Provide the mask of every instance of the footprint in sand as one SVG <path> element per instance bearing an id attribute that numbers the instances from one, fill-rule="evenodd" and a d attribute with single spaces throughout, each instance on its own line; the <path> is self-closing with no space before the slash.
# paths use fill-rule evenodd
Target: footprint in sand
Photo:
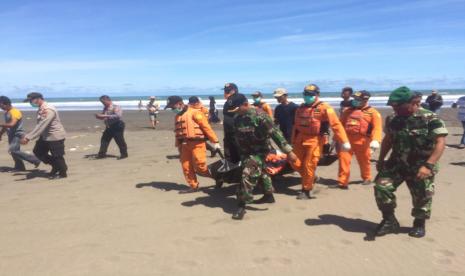
<path id="1" fill-rule="evenodd" d="M 276 257 L 277 258 L 264 257 L 260 257 L 258 258 L 254 258 L 253 260 L 255 264 L 262 265 L 270 265 L 274 264 L 274 265 L 278 264 L 283 265 L 290 265 L 292 264 L 292 260 L 288 258 Z"/>
<path id="2" fill-rule="evenodd" d="M 445 249 L 441 250 L 438 250 L 433 253 L 434 259 L 433 264 L 439 269 L 443 271 L 451 272 L 456 273 L 464 273 L 465 271 L 465 267 L 462 258 L 457 258 L 455 253 L 452 251 Z"/>

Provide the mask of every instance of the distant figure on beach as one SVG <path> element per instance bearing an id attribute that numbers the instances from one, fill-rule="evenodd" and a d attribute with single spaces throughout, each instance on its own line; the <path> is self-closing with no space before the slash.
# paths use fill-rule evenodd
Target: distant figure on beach
<path id="1" fill-rule="evenodd" d="M 138 104 L 138 108 L 139 112 L 142 112 L 143 110 L 143 106 L 142 99 L 140 99 Z"/>
<path id="2" fill-rule="evenodd" d="M 273 111 L 269 104 L 264 101 L 263 98 L 263 94 L 259 91 L 257 91 L 252 94 L 253 100 L 253 106 L 257 108 L 259 110 L 263 112 L 264 112 L 270 116 L 270 118 L 273 118 Z"/>
<path id="3" fill-rule="evenodd" d="M 457 117 L 458 119 L 462 124 L 464 131 L 462 136 L 461 141 L 458 147 L 460 148 L 458 149 L 465 149 L 465 96 L 461 97 L 452 105 L 453 108 L 457 108 L 458 110 Z"/>
<path id="4" fill-rule="evenodd" d="M 102 159 L 107 157 L 107 153 L 108 147 L 112 139 L 114 139 L 120 150 L 120 155 L 119 160 L 124 159 L 128 157 L 127 146 L 124 136 L 125 124 L 122 119 L 123 112 L 120 106 L 113 104 L 113 103 L 110 97 L 106 95 L 102 95 L 99 99 L 104 107 L 102 113 L 95 114 L 95 117 L 100 120 L 104 121 L 106 128 L 103 133 L 101 139 L 101 144 L 99 152 L 97 156 L 98 159 Z"/>
<path id="5" fill-rule="evenodd" d="M 64 158 L 65 152 L 65 143 L 66 133 L 59 116 L 57 109 L 45 101 L 43 95 L 37 92 L 33 92 L 28 94 L 25 102 L 29 102 L 33 108 L 38 108 L 37 117 L 37 124 L 35 128 L 21 139 L 21 144 L 25 145 L 29 143 L 30 141 L 38 138 L 33 150 L 34 155 L 44 163 L 52 166 L 52 170 L 49 174 L 49 179 L 55 179 L 66 178 L 68 168 Z"/>
<path id="6" fill-rule="evenodd" d="M 199 183 L 196 174 L 206 177 L 211 177 L 206 162 L 206 142 L 207 138 L 212 143 L 215 150 L 221 150 L 218 138 L 208 122 L 206 114 L 185 104 L 180 96 L 169 96 L 167 102 L 165 109 L 170 109 L 176 114 L 175 121 L 175 144 L 180 154 L 180 159 L 184 176 L 190 187 L 191 188 L 178 192 L 182 194 L 193 193 L 199 191 Z"/>
<path id="7" fill-rule="evenodd" d="M 218 115 L 218 111 L 216 107 L 216 101 L 214 97 L 213 96 L 209 96 L 209 101 L 210 99 L 209 106 L 209 122 L 212 123 L 221 123 L 221 120 Z"/>
<path id="8" fill-rule="evenodd" d="M 443 103 L 443 99 L 441 95 L 439 95 L 438 91 L 434 89 L 433 91 L 432 89 L 431 95 L 428 96 L 425 102 L 426 106 L 424 107 L 435 113 L 439 113 L 441 106 L 442 108 Z"/>
<path id="9" fill-rule="evenodd" d="M 229 112 L 232 100 L 233 100 L 235 95 L 240 92 L 237 85 L 233 83 L 226 83 L 223 89 L 224 93 L 224 97 L 226 101 L 223 107 L 223 118 L 224 140 L 224 151 L 226 159 L 233 163 L 238 163 L 240 160 L 239 150 L 236 142 L 234 136 L 234 113 Z"/>
<path id="10" fill-rule="evenodd" d="M 155 96 L 151 96 L 149 99 L 149 101 L 146 107 L 149 114 L 149 117 L 151 125 L 152 128 L 155 129 L 158 122 L 157 119 L 159 111 L 159 105 L 156 101 L 155 103 L 156 98 Z"/>
<path id="11" fill-rule="evenodd" d="M 344 87 L 341 92 L 341 98 L 343 99 L 340 103 L 340 109 L 339 111 L 341 115 L 345 108 L 350 108 L 351 106 L 351 101 L 352 103 L 351 97 L 353 93 L 353 91 L 352 87 Z"/>
<path id="12" fill-rule="evenodd" d="M 25 171 L 26 169 L 23 161 L 26 161 L 32 164 L 37 168 L 41 162 L 36 156 L 25 153 L 20 150 L 20 141 L 23 137 L 25 135 L 25 131 L 23 125 L 23 117 L 21 111 L 13 107 L 11 101 L 8 97 L 4 96 L 0 96 L 0 109 L 4 110 L 4 115 L 5 123 L 0 125 L 0 142 L 4 133 L 7 133 L 8 140 L 9 146 L 8 151 L 11 155 L 15 163 L 13 170 L 16 171 Z"/>
<path id="13" fill-rule="evenodd" d="M 292 133 L 295 117 L 295 113 L 298 107 L 298 105 L 288 100 L 288 91 L 284 88 L 277 88 L 273 94 L 275 99 L 278 101 L 279 105 L 275 108 L 274 113 L 274 121 L 279 127 L 284 136 L 289 143 L 291 143 Z"/>
<path id="14" fill-rule="evenodd" d="M 375 197 L 377 205 L 382 214 L 382 220 L 374 232 L 375 236 L 383 236 L 387 234 L 399 232 L 400 226 L 395 216 L 395 209 L 397 205 L 395 192 L 402 183 L 406 182 L 412 198 L 413 207 L 410 214 L 414 217 L 413 226 L 408 234 L 412 237 L 420 238 L 425 236 L 425 221 L 431 217 L 432 203 L 435 188 L 434 181 L 438 171 L 438 162 L 445 148 L 445 139 L 448 133 L 443 121 L 434 113 L 421 107 L 421 94 L 413 92 L 408 87 L 400 87 L 392 92 L 389 97 L 388 103 L 393 109 L 395 113 L 387 117 L 385 127 L 385 135 L 382 144 L 377 165 L 378 174 L 376 178 L 375 191 Z M 389 152 L 391 152 L 388 161 L 384 160 Z"/>

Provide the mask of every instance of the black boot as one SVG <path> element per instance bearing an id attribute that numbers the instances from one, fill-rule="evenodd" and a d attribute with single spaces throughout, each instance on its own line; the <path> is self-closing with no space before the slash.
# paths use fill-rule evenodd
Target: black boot
<path id="1" fill-rule="evenodd" d="M 253 203 L 257 204 L 274 203 L 275 203 L 275 199 L 272 193 L 268 194 L 264 194 L 263 197 L 257 200 L 253 200 L 255 201 Z"/>
<path id="2" fill-rule="evenodd" d="M 382 236 L 393 233 L 398 235 L 400 227 L 400 226 L 394 214 L 394 212 L 383 212 L 383 219 L 381 222 L 377 227 L 375 233 L 376 236 Z"/>
<path id="3" fill-rule="evenodd" d="M 120 157 L 116 159 L 119 160 L 120 160 L 128 158 L 128 153 L 121 153 Z"/>
<path id="4" fill-rule="evenodd" d="M 310 192 L 311 191 L 302 190 L 297 196 L 297 200 L 306 200 L 311 199 Z"/>
<path id="5" fill-rule="evenodd" d="M 426 233 L 425 228 L 425 220 L 423 219 L 418 219 L 416 218 L 413 223 L 413 226 L 409 233 L 409 236 L 417 238 L 421 238 L 425 236 Z"/>
<path id="6" fill-rule="evenodd" d="M 215 180 L 215 189 L 221 189 L 224 183 L 224 181 L 222 180 Z"/>
<path id="7" fill-rule="evenodd" d="M 234 214 L 232 215 L 232 219 L 237 220 L 242 220 L 246 212 L 245 207 L 245 203 L 240 203 L 238 206 L 238 208 Z"/>

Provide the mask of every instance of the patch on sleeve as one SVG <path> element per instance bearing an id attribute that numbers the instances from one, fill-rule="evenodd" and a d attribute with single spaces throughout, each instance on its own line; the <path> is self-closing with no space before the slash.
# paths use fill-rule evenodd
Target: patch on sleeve
<path id="1" fill-rule="evenodd" d="M 204 118 L 202 114 L 200 113 L 198 113 L 194 115 L 194 119 L 197 121 L 200 121 Z"/>

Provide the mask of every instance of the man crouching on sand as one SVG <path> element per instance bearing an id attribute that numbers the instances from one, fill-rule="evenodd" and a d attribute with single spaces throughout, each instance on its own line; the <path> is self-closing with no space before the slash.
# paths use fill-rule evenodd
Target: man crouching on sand
<path id="1" fill-rule="evenodd" d="M 205 114 L 198 110 L 184 104 L 182 98 L 178 96 L 169 96 L 165 109 L 169 108 L 176 114 L 175 121 L 175 145 L 178 149 L 180 154 L 180 159 L 184 175 L 186 180 L 190 186 L 190 189 L 180 191 L 181 194 L 197 192 L 199 189 L 199 183 L 196 176 L 196 173 L 202 176 L 211 177 L 206 164 L 206 138 L 213 143 L 213 147 L 217 150 L 221 149 L 218 138 L 212 129 Z"/>
<path id="2" fill-rule="evenodd" d="M 23 102 L 29 102 L 33 108 L 38 108 L 37 117 L 37 124 L 35 128 L 21 139 L 21 144 L 25 145 L 30 141 L 38 138 L 34 148 L 33 152 L 43 163 L 51 165 L 52 169 L 49 175 L 50 180 L 51 179 L 67 178 L 67 166 L 64 158 L 65 152 L 65 145 L 64 145 L 66 133 L 59 116 L 57 109 L 46 102 L 41 93 L 33 92 L 27 95 L 27 99 Z"/>

